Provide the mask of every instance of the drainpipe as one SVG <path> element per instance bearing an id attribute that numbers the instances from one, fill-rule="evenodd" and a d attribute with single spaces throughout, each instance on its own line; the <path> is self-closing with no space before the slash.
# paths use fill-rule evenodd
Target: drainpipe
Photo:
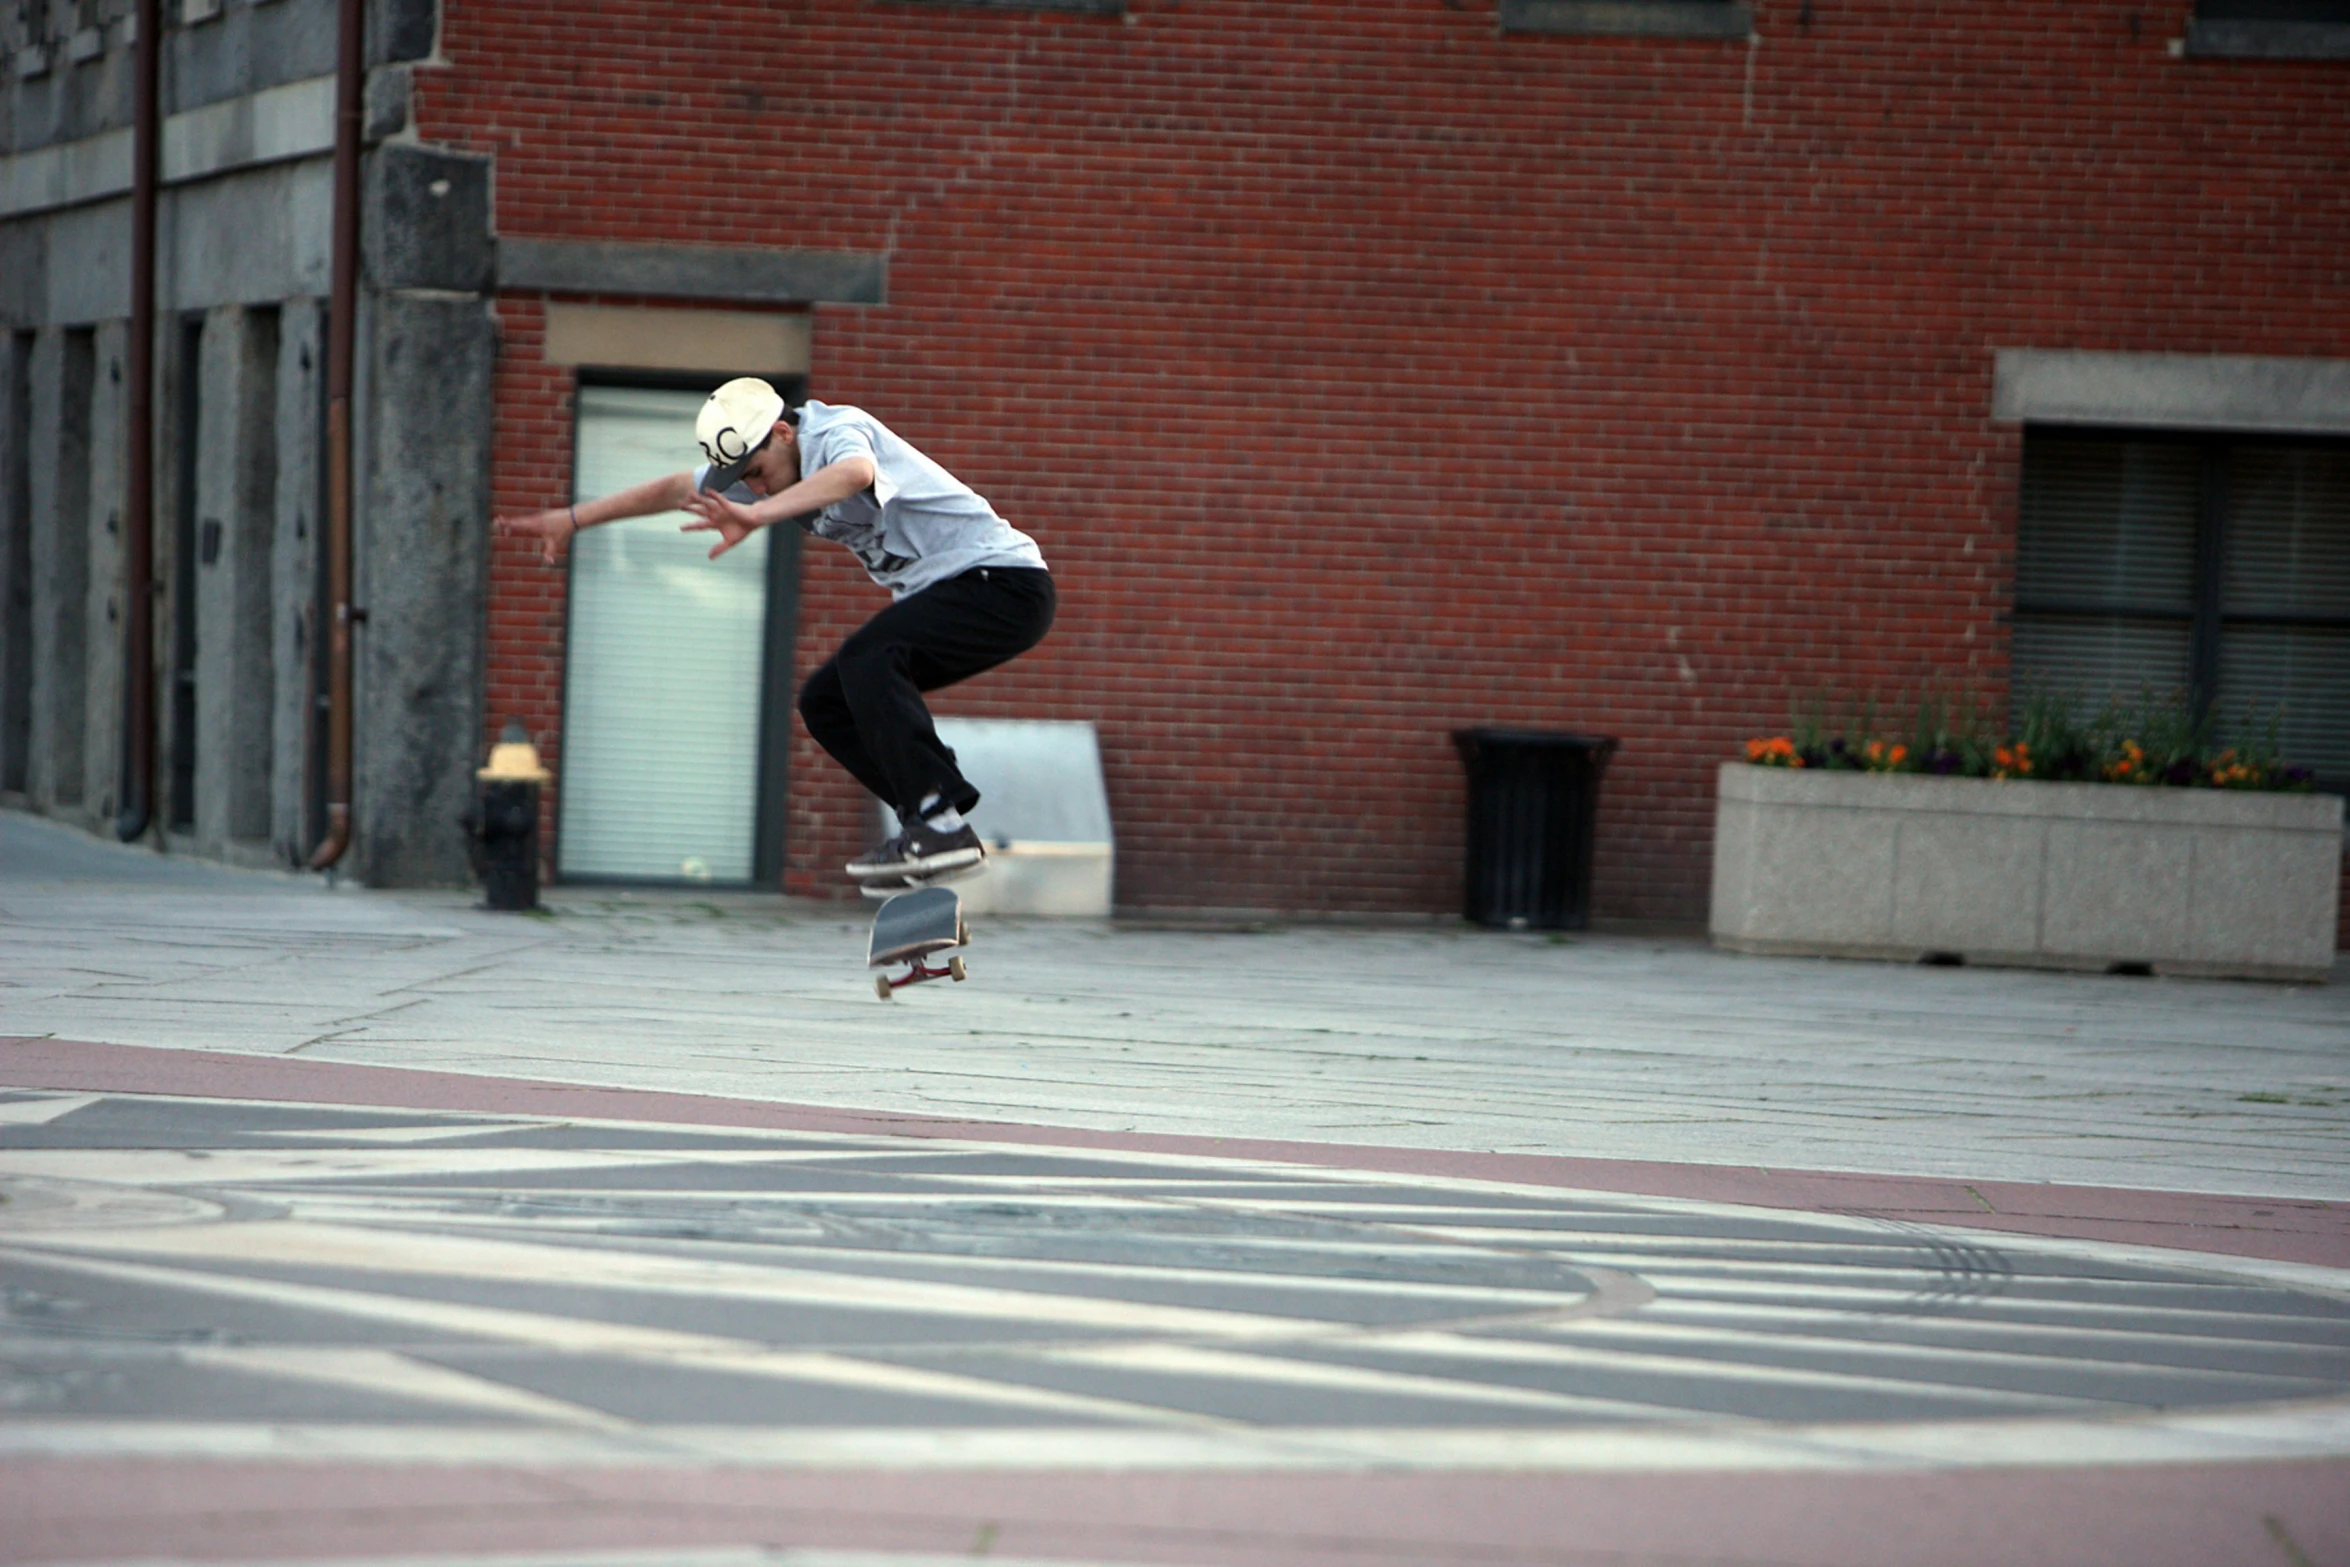
<path id="1" fill-rule="evenodd" d="M 153 594 L 153 475 L 156 230 L 160 125 L 159 68 L 162 25 L 160 0 L 138 0 L 135 15 L 133 194 L 125 537 L 125 698 L 116 833 L 126 843 L 144 834 L 151 818 L 154 757 Z"/>
<path id="2" fill-rule="evenodd" d="M 308 860 L 312 869 L 332 868 L 348 849 L 351 837 L 353 754 L 353 634 L 354 630 L 352 520 L 352 396 L 357 297 L 359 172 L 363 90 L 364 0 L 339 0 L 332 271 L 327 369 L 328 421 L 326 538 L 330 604 L 328 689 L 327 834 Z"/>

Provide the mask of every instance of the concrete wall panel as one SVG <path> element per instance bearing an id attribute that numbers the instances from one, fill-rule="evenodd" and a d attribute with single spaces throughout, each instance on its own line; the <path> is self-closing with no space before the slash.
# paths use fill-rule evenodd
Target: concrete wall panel
<path id="1" fill-rule="evenodd" d="M 52 328 L 37 334 L 31 380 L 30 439 L 30 564 L 32 584 L 32 681 L 27 793 L 34 808 L 79 820 L 83 813 L 86 646 L 85 625 L 88 588 L 89 419 L 93 346 L 89 331 Z"/>
<path id="2" fill-rule="evenodd" d="M 293 297 L 325 295 L 331 287 L 332 160 L 315 159 L 246 171 L 174 190 L 163 217 L 160 291 L 169 308 L 192 311 L 227 304 L 263 304 Z"/>
<path id="3" fill-rule="evenodd" d="M 128 320 L 103 322 L 94 332 L 88 480 L 88 559 L 85 634 L 84 797 L 97 830 L 107 831 L 118 809 L 124 687 L 124 591 L 123 516 L 125 507 Z"/>
<path id="4" fill-rule="evenodd" d="M 271 828 L 272 744 L 275 694 L 270 613 L 276 507 L 277 311 L 222 307 L 208 315 L 203 340 L 197 458 L 197 680 L 196 835 L 207 853 L 268 838 Z"/>
<path id="5" fill-rule="evenodd" d="M 44 321 L 47 297 L 45 224 L 38 219 L 0 223 L 0 328 L 27 329 Z"/>
<path id="6" fill-rule="evenodd" d="M 325 301 L 304 298 L 287 303 L 280 312 L 277 380 L 275 518 L 272 560 L 272 661 L 276 674 L 272 732 L 271 835 L 279 857 L 292 864 L 306 859 L 322 826 L 311 819 L 309 804 L 316 683 L 312 675 L 318 648 L 318 537 L 322 498 L 323 394 L 326 321 Z"/>
<path id="7" fill-rule="evenodd" d="M 42 274 L 47 287 L 37 307 L 41 324 L 90 323 L 127 316 L 130 303 L 130 201 L 124 198 L 79 207 L 29 221 L 42 231 Z M 165 245 L 168 226 L 168 202 L 159 216 L 159 251 Z"/>
<path id="8" fill-rule="evenodd" d="M 2038 874 L 2045 851 L 2045 825 L 2036 821 L 1967 815 L 1919 813 L 1900 822 L 1894 885 L 1893 942 L 1927 951 L 2028 953 L 2038 945 Z"/>
<path id="9" fill-rule="evenodd" d="M 30 384 L 34 339 L 28 331 L 0 333 L 0 795 L 19 796 L 25 790 L 30 732 L 32 681 L 32 597 L 30 543 Z"/>

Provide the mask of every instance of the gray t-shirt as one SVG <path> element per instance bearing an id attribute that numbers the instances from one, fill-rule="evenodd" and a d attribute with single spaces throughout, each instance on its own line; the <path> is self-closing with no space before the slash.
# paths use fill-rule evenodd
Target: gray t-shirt
<path id="1" fill-rule="evenodd" d="M 865 455 L 875 466 L 874 485 L 802 521 L 807 531 L 850 548 L 874 580 L 899 600 L 941 581 L 981 567 L 1046 568 L 1036 541 L 1005 523 L 989 503 L 872 416 L 850 405 L 834 406 L 811 400 L 801 410 L 798 434 L 802 477 L 851 456 Z M 727 497 L 748 503 L 756 498 L 738 482 Z"/>

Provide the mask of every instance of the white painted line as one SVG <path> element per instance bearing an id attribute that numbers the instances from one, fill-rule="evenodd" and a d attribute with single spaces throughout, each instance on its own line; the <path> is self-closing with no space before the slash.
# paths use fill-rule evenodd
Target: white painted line
<path id="1" fill-rule="evenodd" d="M 0 1170 L 54 1178 L 104 1181 L 128 1185 L 214 1186 L 333 1180 L 398 1179 L 437 1175 L 487 1175 L 561 1169 L 601 1169 L 669 1161 L 633 1151 L 445 1148 L 325 1149 L 9 1149 L 0 1149 Z"/>
<path id="2" fill-rule="evenodd" d="M 2003 1366 L 2039 1373 L 2062 1369 L 2110 1374 L 2117 1378 L 2156 1377 L 2166 1384 L 2204 1382 L 2221 1388 L 2265 1381 L 2306 1383 L 2311 1397 L 2329 1390 L 2342 1379 L 2279 1371 L 2256 1372 L 2205 1368 L 2159 1360 L 2069 1355 L 2063 1353 L 1952 1347 L 1899 1339 L 1797 1334 L 1677 1323 L 1646 1316 L 1573 1320 L 1535 1330 L 1603 1353 L 1628 1341 L 1669 1353 L 1686 1352 L 1692 1366 L 1717 1363 L 1702 1351 L 1720 1350 L 1725 1361 L 1732 1354 L 1771 1349 L 1843 1356 L 1861 1362 L 1882 1362 L 1894 1368 L 1944 1366 L 1963 1374 L 1967 1368 Z M 2157 1336 L 2140 1336 L 2136 1342 L 2142 1348 L 2165 1342 Z M 1925 1386 L 1941 1385 L 1921 1377 L 1907 1377 Z"/>
<path id="3" fill-rule="evenodd" d="M 255 1127 L 249 1135 L 297 1139 L 328 1144 L 350 1144 L 360 1146 L 440 1143 L 455 1139 L 541 1130 L 540 1125 L 514 1122 L 486 1122 L 481 1124 L 322 1128 Z"/>
<path id="4" fill-rule="evenodd" d="M 2122 1348 L 2240 1351 L 2309 1353 L 2313 1348 L 2341 1353 L 2340 1343 L 2314 1345 L 2308 1340 L 2148 1330 L 2121 1326 L 2053 1324 L 2012 1317 L 1934 1315 L 1891 1319 L 1879 1304 L 1854 1309 L 1811 1303 L 1764 1303 L 1660 1298 L 1641 1320 L 1734 1327 L 1768 1326 L 1772 1333 L 1798 1341 L 1849 1342 L 1854 1332 L 1881 1332 L 1890 1326 L 1907 1326 L 1997 1343 L 2018 1338 L 2044 1338 L 2058 1343 L 2109 1344 Z M 2223 1323 L 2238 1320 L 2223 1314 L 2206 1314 Z"/>
<path id="5" fill-rule="evenodd" d="M 875 1392 L 954 1400 L 1142 1425 L 1217 1428 L 1227 1424 L 1213 1417 L 1096 1395 L 1070 1393 L 828 1352 L 779 1350 L 752 1341 L 524 1312 L 252 1279 L 81 1257 L 36 1259 L 75 1270 L 150 1286 L 182 1288 L 396 1324 L 414 1329 L 522 1344 L 528 1347 L 574 1355 L 599 1355 L 731 1375 L 756 1375 L 819 1382 Z M 287 1374 L 324 1373 L 326 1362 L 300 1369 L 291 1361 L 275 1367 L 252 1367 Z M 615 1417 L 607 1417 L 619 1428 L 634 1429 Z M 20 1255 L 0 1249 L 0 1261 Z M 462 1340 L 442 1347 L 459 1351 Z"/>
<path id="6" fill-rule="evenodd" d="M 1549 1410 L 1612 1420 L 1677 1421 L 1703 1417 L 1653 1404 L 1550 1392 L 1413 1372 L 1394 1372 L 1317 1360 L 1296 1360 L 1175 1344 L 1111 1344 L 1067 1346 L 1027 1352 L 1019 1358 L 1186 1378 L 1259 1383 L 1333 1392 Z"/>
<path id="7" fill-rule="evenodd" d="M 93 1094 L 73 1095 L 44 1095 L 0 1101 L 0 1125 L 27 1126 L 46 1125 L 99 1101 L 104 1096 Z M 31 1092 L 19 1090 L 3 1090 L 10 1092 Z"/>
<path id="8" fill-rule="evenodd" d="M 2350 1459 L 2350 1400 L 2224 1411 L 2096 1419 L 2038 1418 L 1896 1423 L 1771 1424 L 1744 1420 L 1667 1428 L 1310 1427 L 1211 1431 L 1080 1429 L 795 1429 L 662 1425 L 616 1434 L 520 1427 L 24 1420 L 0 1424 L 0 1457 L 169 1457 L 321 1462 L 891 1469 L 895 1470 L 1374 1472 L 1494 1471 L 1616 1473 L 1721 1471 L 1843 1473 Z"/>
<path id="9" fill-rule="evenodd" d="M 389 1276 L 451 1277 L 871 1310 L 1147 1333 L 1243 1338 L 1296 1333 L 1299 1317 L 1157 1305 L 1102 1298 L 742 1264 L 653 1253 L 539 1245 L 410 1231 L 277 1220 L 161 1229 L 42 1234 L 18 1241 L 46 1252 L 182 1259 L 205 1263 L 348 1269 Z"/>
<path id="10" fill-rule="evenodd" d="M 1854 1372 L 1827 1371 L 1704 1358 L 1661 1352 L 1589 1347 L 1564 1342 L 1495 1338 L 1431 1331 L 1387 1334 L 1359 1341 L 1364 1353 L 1431 1357 L 1470 1363 L 1530 1365 L 1607 1372 L 1636 1373 L 1698 1379 L 1718 1383 L 1939 1398 L 1991 1408 L 2030 1409 L 2109 1409 L 2113 1401 L 2007 1391 Z"/>
<path id="11" fill-rule="evenodd" d="M 625 1430 L 630 1423 L 606 1412 L 384 1350 L 298 1346 L 190 1346 L 176 1352 L 182 1362 L 244 1373 L 331 1384 L 411 1400 L 457 1406 L 538 1422 L 606 1430 Z"/>
<path id="12" fill-rule="evenodd" d="M 1799 1284 L 1692 1277 L 1662 1270 L 1642 1269 L 1639 1273 L 1664 1300 L 1781 1303 L 1794 1296 L 1811 1305 L 1843 1304 L 1886 1312 L 1923 1312 L 1938 1304 L 1963 1298 L 1972 1312 L 2013 1314 L 2013 1320 L 2024 1320 L 2024 1312 L 2096 1322 L 2110 1319 L 2194 1326 L 2200 1324 L 2338 1324 L 2342 1319 L 2311 1314 L 2241 1310 L 2208 1310 L 2126 1302 L 2070 1302 L 2052 1298 L 2005 1294 L 1995 1289 L 1968 1289 L 1955 1278 L 1943 1289 L 1886 1288 L 1876 1289 L 1826 1284 Z"/>
<path id="13" fill-rule="evenodd" d="M 984 1256 L 938 1251 L 895 1252 L 794 1244 L 781 1254 L 815 1274 L 832 1272 L 815 1264 L 830 1262 L 866 1267 L 896 1265 L 1043 1278 L 1089 1279 L 1208 1284 L 1235 1290 L 1281 1290 L 1385 1300 L 1413 1300 L 1497 1308 L 1493 1314 L 1517 1315 L 1568 1310 L 1586 1303 L 1592 1294 L 1585 1290 L 1443 1284 L 1267 1270 Z M 696 1239 L 696 1260 L 721 1247 L 774 1257 L 778 1249 L 760 1244 Z M 467 1227 L 514 1236 L 540 1227 L 535 1217 L 526 1225 L 513 1220 L 476 1219 Z M 1392 1248 L 1364 1245 L 1358 1253 L 1366 1258 L 1392 1255 Z M 904 1277 L 895 1271 L 881 1276 Z"/>

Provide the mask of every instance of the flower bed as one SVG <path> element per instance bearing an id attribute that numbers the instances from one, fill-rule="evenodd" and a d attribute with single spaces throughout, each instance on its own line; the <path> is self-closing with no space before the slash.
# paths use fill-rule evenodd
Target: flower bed
<path id="1" fill-rule="evenodd" d="M 1717 945 L 1745 951 L 2313 980 L 2327 979 L 2334 959 L 2344 809 L 2341 797 L 2227 779 L 2228 762 L 2191 780 L 2209 787 L 2118 787 L 2108 782 L 2030 783 L 2001 778 L 1724 762 L 1719 773 L 1711 927 Z"/>
<path id="2" fill-rule="evenodd" d="M 2178 692 L 2167 696 L 2144 695 L 2132 703 L 2111 702 L 2087 716 L 2062 695 L 2038 694 L 2026 700 L 2011 732 L 1992 732 L 1984 721 L 1982 704 L 1918 703 L 1907 718 L 1905 738 L 1883 736 L 1873 711 L 1853 714 L 1849 734 L 1829 735 L 1818 717 L 1799 724 L 1794 734 L 1749 739 L 1744 750 L 1749 764 L 1794 770 L 1924 774 L 1936 776 L 2308 793 L 2318 783 L 2312 769 L 2288 763 L 2278 754 L 2276 714 L 2247 713 L 2239 726 L 2247 737 L 2229 744 L 2213 739 L 2211 716 Z"/>

